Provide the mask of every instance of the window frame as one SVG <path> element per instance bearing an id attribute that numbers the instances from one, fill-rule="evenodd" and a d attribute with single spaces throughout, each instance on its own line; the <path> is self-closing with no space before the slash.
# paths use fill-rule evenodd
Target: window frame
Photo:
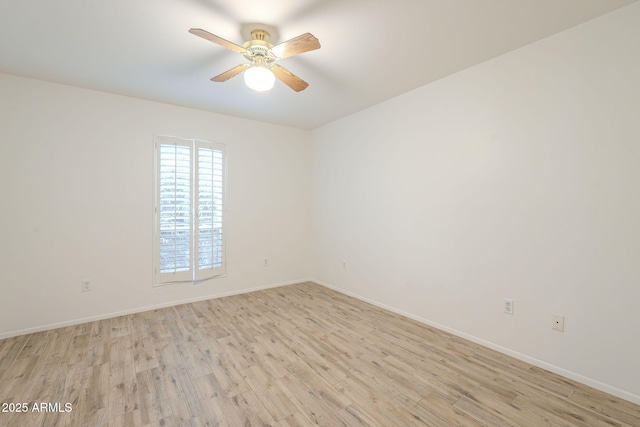
<path id="1" fill-rule="evenodd" d="M 153 148 L 153 263 L 153 286 L 163 286 L 175 283 L 193 283 L 226 276 L 227 258 L 227 226 L 226 222 L 227 178 L 227 151 L 226 144 L 191 138 L 192 139 L 161 135 L 154 135 Z M 185 146 L 189 147 L 190 157 L 190 207 L 189 216 L 190 220 L 189 231 L 189 266 L 187 271 L 164 273 L 160 272 L 160 186 L 160 148 L 161 144 Z M 222 185 L 221 189 L 222 193 L 221 202 L 222 206 L 220 214 L 221 225 L 222 265 L 204 269 L 199 269 L 199 232 L 198 192 L 199 186 L 198 176 L 199 168 L 199 151 L 201 147 L 222 153 Z M 216 204 L 212 200 L 212 205 Z"/>

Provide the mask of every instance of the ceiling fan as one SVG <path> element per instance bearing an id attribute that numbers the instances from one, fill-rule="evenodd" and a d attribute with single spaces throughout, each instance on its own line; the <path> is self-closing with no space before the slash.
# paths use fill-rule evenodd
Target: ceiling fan
<path id="1" fill-rule="evenodd" d="M 308 87 L 308 83 L 303 80 L 275 62 L 281 59 L 317 49 L 321 47 L 318 39 L 308 32 L 274 46 L 269 42 L 270 34 L 266 29 L 256 28 L 250 31 L 251 39 L 241 46 L 220 37 L 200 28 L 190 28 L 190 33 L 241 54 L 250 62 L 241 64 L 210 79 L 215 82 L 223 82 L 244 72 L 244 80 L 248 87 L 257 91 L 269 91 L 274 85 L 276 77 L 296 92 L 300 92 Z"/>

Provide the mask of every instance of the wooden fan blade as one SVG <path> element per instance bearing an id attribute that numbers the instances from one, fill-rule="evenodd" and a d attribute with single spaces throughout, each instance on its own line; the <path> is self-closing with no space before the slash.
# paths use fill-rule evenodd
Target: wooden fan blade
<path id="1" fill-rule="evenodd" d="M 304 81 L 286 69 L 276 64 L 271 66 L 272 71 L 276 77 L 296 92 L 300 92 L 308 87 L 308 83 Z"/>
<path id="2" fill-rule="evenodd" d="M 248 68 L 249 68 L 250 64 L 246 63 L 237 66 L 218 75 L 210 79 L 215 82 L 222 82 L 226 81 L 235 76 L 241 73 Z"/>
<path id="3" fill-rule="evenodd" d="M 317 38 L 310 33 L 306 33 L 281 43 L 272 48 L 271 50 L 273 54 L 280 58 L 284 58 L 315 50 L 321 47 Z"/>
<path id="4" fill-rule="evenodd" d="M 236 52 L 241 53 L 245 53 L 246 49 L 243 47 L 229 41 L 211 33 L 205 30 L 197 28 L 191 28 L 189 31 L 190 33 L 212 42 L 220 45 Z"/>

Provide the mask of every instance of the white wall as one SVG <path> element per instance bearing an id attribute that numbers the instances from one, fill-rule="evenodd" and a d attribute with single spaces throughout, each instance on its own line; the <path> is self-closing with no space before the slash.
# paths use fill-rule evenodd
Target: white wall
<path id="1" fill-rule="evenodd" d="M 0 74 L 0 338 L 30 331 L 173 303 L 308 279 L 310 270 L 310 144 L 308 132 L 146 101 Z M 228 277 L 199 283 L 152 287 L 152 151 L 154 133 L 224 142 L 228 150 Z M 91 279 L 94 290 L 83 294 L 80 290 L 83 279 Z M 264 257 L 270 258 L 270 267 L 263 267 Z"/>
<path id="2" fill-rule="evenodd" d="M 618 11 L 398 97 L 313 131 L 313 140 L 314 277 L 320 282 L 443 328 L 640 403 L 640 35 L 640 2 Z M 565 333 L 550 330 L 552 312 L 566 315 Z M 502 300 L 506 297 L 515 299 L 515 316 L 502 314 Z"/>

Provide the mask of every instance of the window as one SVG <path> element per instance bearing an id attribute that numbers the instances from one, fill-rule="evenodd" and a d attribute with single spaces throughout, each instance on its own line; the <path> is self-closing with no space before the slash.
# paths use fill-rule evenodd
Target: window
<path id="1" fill-rule="evenodd" d="M 225 274 L 225 212 L 226 150 L 224 144 L 162 136 L 156 136 L 154 154 L 155 174 L 154 230 L 154 275 L 156 284 L 172 282 L 201 280 Z"/>

